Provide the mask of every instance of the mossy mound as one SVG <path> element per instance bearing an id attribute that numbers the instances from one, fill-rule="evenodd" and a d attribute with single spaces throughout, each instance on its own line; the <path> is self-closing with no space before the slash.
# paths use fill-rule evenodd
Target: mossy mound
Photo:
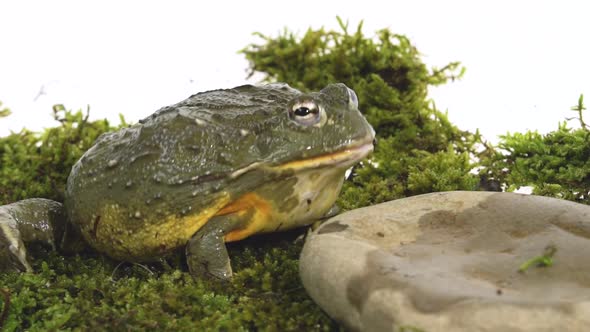
<path id="1" fill-rule="evenodd" d="M 11 273 L 0 276 L 0 285 L 10 292 L 10 303 L 9 314 L 4 324 L 5 331 L 100 330 L 116 331 L 121 330 L 131 331 L 152 330 L 195 331 L 215 330 L 222 331 L 245 331 L 256 330 L 279 331 L 328 331 L 339 329 L 312 301 L 301 286 L 298 275 L 298 257 L 301 247 L 301 241 L 295 242 L 301 231 L 271 236 L 263 236 L 230 245 L 229 249 L 236 274 L 231 282 L 223 283 L 206 280 L 194 280 L 180 263 L 143 265 L 115 262 L 104 256 L 90 253 L 72 256 L 65 256 L 36 247 L 34 263 L 35 274 L 23 274 Z"/>

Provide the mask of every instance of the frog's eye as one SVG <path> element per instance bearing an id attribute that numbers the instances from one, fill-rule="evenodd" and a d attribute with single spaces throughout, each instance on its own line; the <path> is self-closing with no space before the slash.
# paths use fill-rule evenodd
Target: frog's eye
<path id="1" fill-rule="evenodd" d="M 290 108 L 289 112 L 289 116 L 291 120 L 298 124 L 306 126 L 321 126 L 325 122 L 321 120 L 325 118 L 324 110 L 314 102 L 301 102 L 295 104 Z"/>
<path id="2" fill-rule="evenodd" d="M 353 89 L 347 88 L 348 89 L 349 99 L 349 103 L 355 106 L 354 107 L 354 108 L 358 108 L 358 98 L 356 94 Z"/>

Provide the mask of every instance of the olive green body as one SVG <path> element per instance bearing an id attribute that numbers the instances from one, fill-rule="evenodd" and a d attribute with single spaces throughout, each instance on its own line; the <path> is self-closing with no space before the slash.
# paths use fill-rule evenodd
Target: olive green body
<path id="1" fill-rule="evenodd" d="M 320 92 L 304 94 L 282 83 L 262 86 L 243 86 L 227 90 L 217 90 L 197 94 L 177 104 L 163 108 L 134 126 L 101 136 L 72 169 L 67 185 L 65 207 L 69 221 L 75 225 L 89 244 L 99 251 L 121 260 L 142 261 L 158 259 L 185 245 L 198 230 L 216 217 L 231 216 L 241 224 L 225 235 L 225 241 L 234 241 L 256 233 L 282 230 L 311 223 L 326 214 L 332 206 L 340 190 L 346 170 L 372 150 L 373 130 L 358 110 L 355 93 L 342 84 L 330 85 Z"/>

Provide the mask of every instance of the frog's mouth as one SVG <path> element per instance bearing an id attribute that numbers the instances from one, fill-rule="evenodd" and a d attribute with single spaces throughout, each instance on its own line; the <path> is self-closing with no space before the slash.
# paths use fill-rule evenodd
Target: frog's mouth
<path id="1" fill-rule="evenodd" d="M 307 169 L 315 169 L 325 167 L 348 168 L 360 161 L 373 151 L 373 140 L 371 140 L 360 144 L 348 146 L 335 152 L 300 160 L 294 161 L 279 165 L 271 166 L 263 162 L 256 162 L 233 172 L 230 176 L 232 178 L 237 178 L 243 174 L 255 169 L 264 169 L 276 172 L 291 170 L 298 172 Z"/>
<path id="2" fill-rule="evenodd" d="M 277 171 L 290 170 L 300 171 L 306 169 L 312 169 L 325 167 L 348 168 L 355 164 L 367 156 L 371 152 L 373 151 L 373 141 L 369 142 L 347 147 L 332 153 L 301 160 L 294 161 L 272 167 L 272 169 Z"/>

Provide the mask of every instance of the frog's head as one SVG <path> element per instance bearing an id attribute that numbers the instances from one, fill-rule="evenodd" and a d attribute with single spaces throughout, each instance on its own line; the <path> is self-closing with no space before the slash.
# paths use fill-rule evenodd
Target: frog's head
<path id="1" fill-rule="evenodd" d="M 342 83 L 329 85 L 318 92 L 296 94 L 285 106 L 284 110 L 275 119 L 275 123 L 267 134 L 265 141 L 267 151 L 272 151 L 268 157 L 275 169 L 300 171 L 306 169 L 324 167 L 348 168 L 359 161 L 372 151 L 375 132 L 358 109 L 358 100 L 355 92 Z"/>
<path id="2" fill-rule="evenodd" d="M 282 223 L 263 222 L 265 231 L 276 231 L 280 226 L 285 229 L 308 224 L 312 221 L 333 214 L 332 208 L 337 198 L 344 180 L 344 171 L 365 157 L 373 150 L 374 131 L 358 109 L 358 101 L 355 92 L 343 84 L 331 84 L 318 92 L 302 93 L 285 85 L 273 85 L 253 88 L 258 97 L 263 95 L 268 104 L 261 104 L 266 118 L 258 122 L 251 122 L 250 128 L 253 135 L 245 135 L 243 144 L 249 152 L 255 151 L 258 156 L 255 162 L 232 173 L 232 178 L 237 178 L 244 174 L 250 173 L 250 177 L 246 176 L 235 188 L 245 188 L 254 183 L 260 186 L 253 191 L 266 202 L 272 202 L 279 212 L 277 218 Z M 281 174 L 280 178 L 261 180 L 260 173 L 248 171 L 255 169 L 270 170 L 272 175 Z M 246 141 L 255 137 L 252 145 Z"/>

